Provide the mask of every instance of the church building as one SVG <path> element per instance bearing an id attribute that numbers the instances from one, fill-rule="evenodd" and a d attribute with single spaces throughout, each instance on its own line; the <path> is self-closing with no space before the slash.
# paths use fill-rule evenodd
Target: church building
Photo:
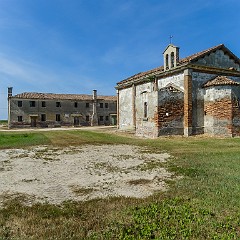
<path id="1" fill-rule="evenodd" d="M 206 134 L 216 136 L 240 136 L 240 59 L 226 47 L 222 44 L 194 54 L 182 59 L 179 58 L 179 47 L 169 44 L 163 53 L 164 65 L 148 71 L 139 73 L 117 83 L 118 111 L 118 126 L 120 130 L 135 130 L 137 136 L 151 137 L 153 138 L 163 135 L 182 135 L 186 136 L 202 134 Z"/>

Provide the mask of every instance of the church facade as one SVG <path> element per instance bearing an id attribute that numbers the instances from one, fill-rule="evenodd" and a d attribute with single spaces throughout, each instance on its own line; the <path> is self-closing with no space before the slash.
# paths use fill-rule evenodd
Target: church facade
<path id="1" fill-rule="evenodd" d="M 240 136 L 240 59 L 230 51 L 227 47 L 221 44 L 179 60 L 179 48 L 170 43 L 163 53 L 164 62 L 164 66 L 159 67 L 148 71 L 137 74 L 117 83 L 118 113 L 118 126 L 120 130 L 135 130 L 137 136 L 152 137 L 157 137 L 163 135 L 182 135 L 186 136 L 202 134 L 206 134 L 216 136 Z"/>

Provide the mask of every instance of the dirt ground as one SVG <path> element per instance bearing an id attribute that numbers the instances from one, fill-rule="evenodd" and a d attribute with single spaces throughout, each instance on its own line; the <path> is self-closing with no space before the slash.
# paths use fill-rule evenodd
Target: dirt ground
<path id="1" fill-rule="evenodd" d="M 124 145 L 101 145 L 97 146 L 87 145 L 77 147 L 69 147 L 62 149 L 53 147 L 45 146 L 34 147 L 29 149 L 22 149 L 0 150 L 0 206 L 8 199 L 20 195 L 26 196 L 27 200 L 26 204 L 31 204 L 37 202 L 47 202 L 57 204 L 67 200 L 83 201 L 96 198 L 105 198 L 111 196 L 121 196 L 141 198 L 147 197 L 157 191 L 165 191 L 167 187 L 164 180 L 172 178 L 172 174 L 168 172 L 162 166 L 165 161 L 170 157 L 168 153 L 150 153 L 147 149 L 134 146 Z"/>

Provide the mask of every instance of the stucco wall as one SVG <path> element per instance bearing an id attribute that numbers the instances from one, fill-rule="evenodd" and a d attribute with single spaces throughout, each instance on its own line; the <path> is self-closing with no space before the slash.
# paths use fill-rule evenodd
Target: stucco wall
<path id="1" fill-rule="evenodd" d="M 201 65 L 205 65 L 213 67 L 223 68 L 227 69 L 231 67 L 235 68 L 236 70 L 240 70 L 239 64 L 235 63 L 233 59 L 229 59 L 231 58 L 227 55 L 221 50 L 217 50 L 216 52 L 209 54 L 211 55 L 206 55 L 205 57 L 201 58 L 197 61 L 197 64 Z"/>
<path id="2" fill-rule="evenodd" d="M 225 86 L 221 88 L 226 90 L 225 92 L 224 90 L 216 92 L 213 90 L 208 89 L 206 94 L 206 89 L 202 88 L 203 84 L 212 79 L 218 76 L 217 74 L 213 74 L 198 72 L 193 72 L 192 75 L 193 92 L 192 96 L 193 106 L 192 116 L 193 120 L 193 134 L 203 134 L 204 132 L 211 133 L 212 131 L 215 135 L 218 131 L 220 135 L 224 135 L 224 133 L 220 130 L 225 123 L 226 125 L 226 122 L 222 121 L 223 120 L 219 121 L 219 130 L 214 130 L 209 128 L 211 124 L 212 126 L 217 124 L 215 120 L 214 120 L 209 116 L 207 116 L 206 118 L 204 109 L 208 101 L 214 101 L 215 98 L 223 98 L 228 96 L 229 98 L 231 93 L 227 90 L 230 87 Z M 240 81 L 239 77 L 229 76 L 228 77 L 228 78 L 238 82 L 240 82 Z M 235 89 L 236 95 L 240 97 L 240 93 L 237 89 L 236 91 Z M 219 106 L 220 110 L 221 112 L 221 106 Z M 217 95 L 220 94 L 219 96 Z M 213 132 L 215 131 L 216 133 Z"/>
<path id="3" fill-rule="evenodd" d="M 204 119 L 205 126 L 204 127 L 204 132 L 213 135 L 217 135 L 232 136 L 232 116 L 233 118 L 232 111 L 232 87 L 230 86 L 215 86 L 211 87 L 208 87 L 205 92 L 204 99 L 204 110 L 205 114 Z"/>
<path id="4" fill-rule="evenodd" d="M 167 85 L 172 83 L 173 84 L 183 90 L 184 90 L 184 73 L 178 73 L 180 74 L 176 74 L 172 76 L 167 76 L 169 77 L 162 78 L 158 80 L 158 89 L 160 89 L 166 87 Z"/>
<path id="5" fill-rule="evenodd" d="M 158 131 L 155 120 L 154 118 L 157 107 L 157 91 L 154 91 L 154 84 L 151 82 L 136 86 L 136 103 L 135 101 L 136 107 L 136 135 L 140 136 L 149 137 L 157 137 L 158 133 Z M 147 112 L 147 116 L 144 116 L 144 106 L 145 102 L 147 104 L 146 108 Z"/>
<path id="6" fill-rule="evenodd" d="M 10 109 L 9 120 L 9 127 L 31 127 L 31 117 L 36 118 L 36 127 L 62 126 L 70 126 L 74 125 L 74 117 L 79 119 L 79 123 L 76 125 L 90 125 L 91 116 L 93 111 L 93 105 L 92 101 L 57 100 L 37 99 L 24 99 L 11 97 L 9 100 Z M 111 125 L 111 119 L 110 114 L 116 114 L 116 102 L 112 101 L 99 100 L 97 103 L 98 124 L 103 125 Z M 41 114 L 45 114 L 47 120 L 43 121 L 41 119 Z M 35 107 L 30 107 L 30 101 L 35 101 Z M 60 121 L 56 121 L 56 114 L 60 114 Z M 20 108 L 18 105 L 18 101 L 22 101 L 22 105 Z M 59 107 L 56 106 L 56 102 L 61 102 Z M 22 121 L 17 120 L 20 115 L 22 117 Z M 103 108 L 100 108 L 100 103 L 103 103 Z M 45 107 L 42 106 L 42 102 L 45 102 Z M 89 107 L 86 107 L 86 103 L 89 103 Z M 89 121 L 86 120 L 87 116 L 89 117 Z M 109 104 L 106 108 L 105 103 Z M 101 121 L 99 120 L 101 115 Z M 74 104 L 77 103 L 77 105 Z"/>
<path id="7" fill-rule="evenodd" d="M 119 120 L 118 118 L 119 129 L 124 130 L 132 129 L 134 128 L 133 117 L 133 100 L 132 87 L 128 88 L 119 90 Z"/>
<path id="8" fill-rule="evenodd" d="M 203 134 L 204 132 L 204 99 L 205 89 L 202 87 L 204 83 L 213 78 L 217 76 L 218 75 L 199 72 L 192 72 L 192 102 L 193 106 L 192 113 L 192 124 L 193 124 L 192 128 L 193 134 Z"/>

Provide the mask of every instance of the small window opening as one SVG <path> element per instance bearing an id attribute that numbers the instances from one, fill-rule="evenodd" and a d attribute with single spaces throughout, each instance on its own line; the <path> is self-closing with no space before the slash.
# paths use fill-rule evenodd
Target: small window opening
<path id="1" fill-rule="evenodd" d="M 170 68 L 169 67 L 169 56 L 170 55 L 166 54 L 165 59 L 166 65 L 166 69 Z"/>
<path id="2" fill-rule="evenodd" d="M 78 106 L 78 102 L 74 102 L 74 107 L 77 108 Z"/>
<path id="3" fill-rule="evenodd" d="M 22 107 L 22 101 L 18 101 L 18 107 Z"/>
<path id="4" fill-rule="evenodd" d="M 86 103 L 86 108 L 89 108 L 89 103 Z"/>
<path id="5" fill-rule="evenodd" d="M 56 102 L 56 107 L 61 107 L 61 102 Z"/>
<path id="6" fill-rule="evenodd" d="M 18 122 L 22 122 L 23 121 L 23 117 L 21 116 L 16 117 L 18 118 Z"/>
<path id="7" fill-rule="evenodd" d="M 42 101 L 42 107 L 46 107 L 46 102 L 44 101 Z"/>
<path id="8" fill-rule="evenodd" d="M 61 121 L 61 119 L 60 114 L 56 114 L 56 121 L 59 121 L 57 122 Z"/>
<path id="9" fill-rule="evenodd" d="M 174 66 L 174 52 L 171 52 L 171 68 L 175 67 Z"/>
<path id="10" fill-rule="evenodd" d="M 36 106 L 35 101 L 31 101 L 29 102 L 30 106 L 31 107 L 35 107 Z"/>
<path id="11" fill-rule="evenodd" d="M 41 121 L 46 121 L 46 114 L 41 114 Z"/>
<path id="12" fill-rule="evenodd" d="M 103 108 L 103 103 L 100 103 L 100 108 Z"/>
<path id="13" fill-rule="evenodd" d="M 144 102 L 144 118 L 147 118 L 148 113 L 147 102 Z"/>

